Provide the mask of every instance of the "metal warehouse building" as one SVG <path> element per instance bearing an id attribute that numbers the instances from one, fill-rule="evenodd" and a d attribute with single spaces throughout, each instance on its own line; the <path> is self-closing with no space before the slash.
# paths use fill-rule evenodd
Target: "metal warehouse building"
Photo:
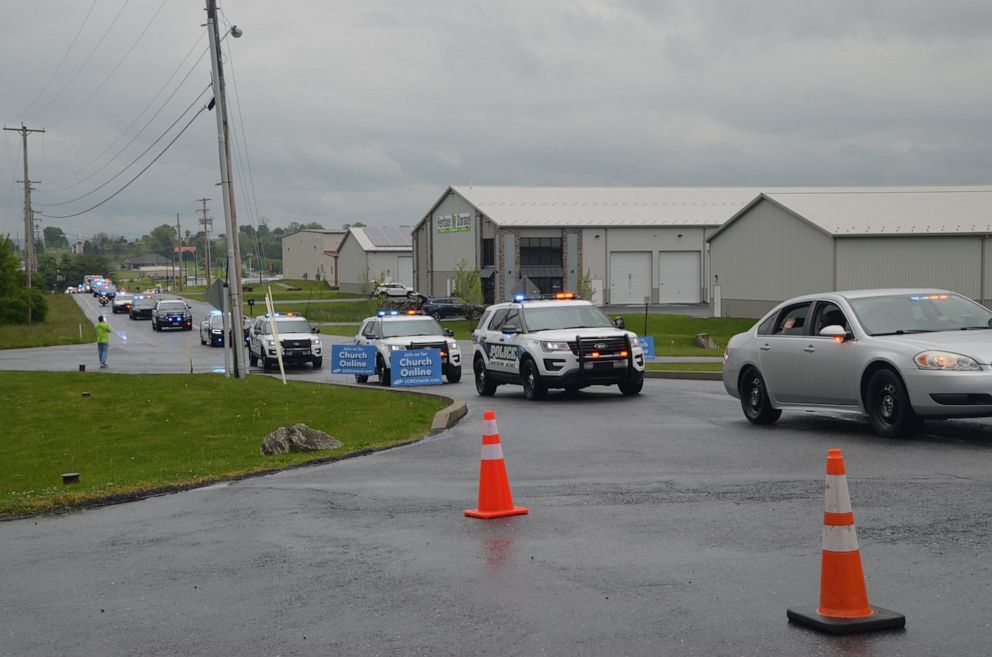
<path id="1" fill-rule="evenodd" d="M 802 294 L 835 290 L 889 287 L 935 287 L 955 290 L 988 306 L 992 300 L 992 187 L 916 187 L 906 188 L 802 189 L 767 191 L 758 195 L 708 236 L 714 313 L 731 316 L 758 317 L 780 301 Z"/>
<path id="2" fill-rule="evenodd" d="M 339 289 L 344 292 L 359 294 L 368 292 L 368 281 L 397 282 L 412 286 L 413 282 L 413 259 L 409 227 L 356 227 L 352 226 L 338 248 Z"/>
<path id="3" fill-rule="evenodd" d="M 757 188 L 563 188 L 450 186 L 413 230 L 415 288 L 430 296 L 450 294 L 457 266 L 464 259 L 468 269 L 479 269 L 486 302 L 506 301 L 528 281 L 543 292 L 576 289 L 579 272 L 590 273 L 595 303 L 696 303 L 709 300 L 707 240 L 725 221 L 739 212 L 764 190 Z"/>

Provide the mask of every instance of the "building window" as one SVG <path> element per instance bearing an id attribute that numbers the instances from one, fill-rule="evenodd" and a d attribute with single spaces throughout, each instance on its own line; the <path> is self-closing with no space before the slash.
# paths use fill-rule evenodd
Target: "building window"
<path id="1" fill-rule="evenodd" d="M 563 262 L 561 238 L 520 238 L 520 266 L 540 265 L 551 266 L 561 266 Z"/>
<path id="2" fill-rule="evenodd" d="M 483 267 L 488 266 L 495 266 L 494 246 L 495 240 L 492 238 L 484 238 L 482 242 L 481 264 Z"/>

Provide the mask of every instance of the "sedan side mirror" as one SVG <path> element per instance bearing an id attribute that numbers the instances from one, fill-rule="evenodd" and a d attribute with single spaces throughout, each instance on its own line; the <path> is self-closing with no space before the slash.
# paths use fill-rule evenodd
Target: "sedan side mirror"
<path id="1" fill-rule="evenodd" d="M 826 337 L 831 337 L 835 339 L 840 338 L 842 341 L 848 337 L 848 332 L 842 325 L 829 325 L 821 329 L 819 335 Z"/>
<path id="2" fill-rule="evenodd" d="M 617 316 L 619 317 L 614 318 L 613 323 L 616 328 L 621 329 L 625 329 L 625 322 L 623 317 Z"/>

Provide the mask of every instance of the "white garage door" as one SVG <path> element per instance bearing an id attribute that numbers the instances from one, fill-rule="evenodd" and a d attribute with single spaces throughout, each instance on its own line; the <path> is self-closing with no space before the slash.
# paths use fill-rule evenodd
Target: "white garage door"
<path id="1" fill-rule="evenodd" d="M 643 304 L 646 297 L 651 297 L 651 252 L 615 252 L 610 254 L 610 304 L 617 304 L 631 303 L 636 304 Z"/>
<path id="2" fill-rule="evenodd" d="M 398 274 L 397 281 L 409 286 L 413 286 L 413 257 L 398 257 Z"/>
<path id="3" fill-rule="evenodd" d="M 660 254 L 660 268 L 659 303 L 700 303 L 700 263 L 699 252 L 689 251 L 667 251 Z"/>

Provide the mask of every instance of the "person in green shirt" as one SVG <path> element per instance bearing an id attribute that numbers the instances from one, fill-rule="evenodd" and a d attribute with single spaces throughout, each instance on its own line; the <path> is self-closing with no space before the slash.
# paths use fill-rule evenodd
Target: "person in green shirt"
<path id="1" fill-rule="evenodd" d="M 97 339 L 98 353 L 101 368 L 106 368 L 109 349 L 110 336 L 112 329 L 106 321 L 104 314 L 98 317 L 98 322 L 95 326 Z"/>

